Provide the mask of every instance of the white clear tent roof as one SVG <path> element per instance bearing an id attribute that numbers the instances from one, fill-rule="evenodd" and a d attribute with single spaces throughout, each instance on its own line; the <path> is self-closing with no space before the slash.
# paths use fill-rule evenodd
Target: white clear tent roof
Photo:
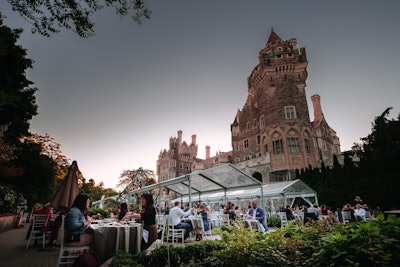
<path id="1" fill-rule="evenodd" d="M 193 194 L 200 195 L 207 193 L 218 192 L 225 192 L 242 188 L 249 188 L 249 187 L 261 189 L 262 183 L 256 179 L 246 174 L 231 164 L 227 163 L 208 169 L 198 171 L 175 178 L 174 178 L 135 190 L 128 192 L 131 194 L 146 192 L 159 188 L 166 187 L 182 196 L 188 196 Z"/>
<path id="2" fill-rule="evenodd" d="M 245 188 L 227 192 L 225 197 L 224 192 L 218 192 L 203 194 L 201 195 L 197 194 L 193 194 L 191 199 L 200 199 L 206 202 L 211 202 L 229 200 L 251 199 L 256 198 L 262 198 L 271 200 L 278 199 L 282 199 L 285 205 L 289 204 L 292 205 L 295 199 L 299 197 L 303 199 L 310 205 L 313 203 L 318 203 L 317 197 L 317 193 L 301 180 L 295 180 L 280 182 L 268 183 L 263 185 L 262 188 Z M 188 196 L 182 196 L 182 197 L 172 200 L 172 202 L 177 201 L 188 202 Z"/>
<path id="3" fill-rule="evenodd" d="M 195 201 L 200 199 L 206 202 L 246 199 L 259 198 L 263 203 L 266 198 L 266 200 L 271 202 L 274 207 L 274 200 L 281 200 L 286 205 L 288 204 L 293 205 L 296 198 L 301 198 L 309 204 L 316 203 L 318 204 L 317 193 L 301 180 L 295 180 L 263 184 L 256 179 L 244 173 L 233 165 L 229 164 L 224 164 L 208 169 L 198 171 L 175 178 L 164 181 L 129 192 L 131 196 L 140 193 L 147 192 L 164 187 L 166 187 L 182 196 L 172 201 L 190 202 Z"/>

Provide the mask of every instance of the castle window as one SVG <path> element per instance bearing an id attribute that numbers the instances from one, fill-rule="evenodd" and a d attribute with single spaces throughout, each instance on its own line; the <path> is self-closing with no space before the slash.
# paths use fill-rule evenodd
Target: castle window
<path id="1" fill-rule="evenodd" d="M 283 152 L 283 148 L 282 139 L 278 139 L 280 140 L 276 140 L 272 142 L 273 146 L 273 154 L 275 155 L 284 153 Z"/>
<path id="2" fill-rule="evenodd" d="M 299 141 L 297 137 L 295 138 L 289 138 L 287 139 L 288 145 L 288 151 L 291 153 L 296 153 L 300 152 L 299 143 Z"/>
<path id="3" fill-rule="evenodd" d="M 296 117 L 296 111 L 294 106 L 287 106 L 286 105 L 285 110 L 286 119 L 295 119 Z"/>
<path id="4" fill-rule="evenodd" d="M 250 156 L 245 156 L 245 160 L 250 160 Z"/>
<path id="5" fill-rule="evenodd" d="M 246 125 L 247 130 L 250 130 L 250 122 L 247 122 Z"/>
<path id="6" fill-rule="evenodd" d="M 253 119 L 253 128 L 256 128 L 257 126 L 257 120 L 255 119 Z"/>
<path id="7" fill-rule="evenodd" d="M 305 145 L 305 147 L 306 153 L 310 154 L 311 153 L 310 140 L 311 139 L 306 138 L 304 139 Z"/>
<path id="8" fill-rule="evenodd" d="M 268 152 L 268 146 L 266 143 L 264 146 L 264 150 L 267 155 Z"/>
<path id="9" fill-rule="evenodd" d="M 234 151 L 238 151 L 239 150 L 238 147 L 238 143 L 235 142 L 234 145 Z"/>
<path id="10" fill-rule="evenodd" d="M 235 162 L 238 163 L 240 162 L 240 158 L 235 158 Z"/>
<path id="11" fill-rule="evenodd" d="M 257 144 L 259 145 L 261 142 L 261 136 L 259 135 L 257 135 Z"/>
<path id="12" fill-rule="evenodd" d="M 288 57 L 292 57 L 294 55 L 292 53 L 288 53 Z"/>
<path id="13" fill-rule="evenodd" d="M 243 141 L 244 145 L 244 149 L 247 149 L 249 146 L 249 141 L 250 140 L 246 139 Z"/>

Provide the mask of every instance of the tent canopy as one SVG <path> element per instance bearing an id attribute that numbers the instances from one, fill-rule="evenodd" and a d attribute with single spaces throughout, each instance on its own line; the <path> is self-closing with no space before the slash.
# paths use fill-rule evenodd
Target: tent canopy
<path id="1" fill-rule="evenodd" d="M 197 198 L 209 203 L 225 201 L 226 200 L 240 200 L 263 199 L 269 202 L 272 213 L 275 209 L 275 206 L 278 202 L 285 206 L 288 205 L 293 206 L 294 202 L 296 198 L 301 198 L 310 206 L 314 203 L 318 204 L 317 193 L 300 179 L 295 180 L 263 184 L 262 188 L 243 188 L 227 192 L 225 197 L 224 192 L 219 192 L 209 193 L 201 195 L 197 194 L 192 195 L 193 198 Z M 183 197 L 172 200 L 172 202 L 178 201 L 187 202 L 189 201 L 188 196 L 181 196 Z"/>
<path id="2" fill-rule="evenodd" d="M 182 196 L 186 196 L 191 199 L 192 194 L 202 197 L 203 194 L 210 193 L 218 193 L 226 194 L 231 191 L 246 188 L 258 189 L 262 192 L 262 183 L 256 179 L 246 174 L 231 164 L 227 163 L 208 169 L 198 171 L 175 178 L 174 178 L 151 185 L 140 188 L 129 192 L 130 195 L 132 195 L 166 187 Z"/>
<path id="3" fill-rule="evenodd" d="M 208 169 L 198 171 L 175 178 L 174 178 L 128 192 L 127 199 L 131 199 L 137 194 L 148 192 L 165 187 L 177 193 L 181 196 L 171 202 L 179 201 L 188 203 L 191 205 L 193 201 L 200 199 L 208 203 L 217 202 L 224 202 L 228 200 L 250 200 L 259 197 L 261 205 L 267 207 L 270 212 L 275 213 L 275 205 L 293 205 L 296 198 L 302 198 L 309 206 L 316 202 L 318 205 L 317 193 L 301 180 L 295 180 L 263 184 L 253 177 L 246 174 L 231 164 L 227 163 Z"/>

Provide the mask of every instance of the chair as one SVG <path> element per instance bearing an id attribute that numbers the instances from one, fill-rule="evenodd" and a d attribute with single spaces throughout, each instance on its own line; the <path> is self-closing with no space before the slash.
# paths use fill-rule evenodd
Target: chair
<path id="1" fill-rule="evenodd" d="M 174 228 L 174 225 L 170 224 L 168 224 L 167 240 L 168 242 L 172 242 L 173 245 L 176 239 L 176 242 L 179 242 L 179 239 L 181 239 L 181 242 L 184 243 L 184 237 L 185 229 L 178 229 Z"/>
<path id="2" fill-rule="evenodd" d="M 348 223 L 352 221 L 351 212 L 352 211 L 344 210 L 346 211 L 341 211 L 342 219 L 343 224 L 344 224 Z"/>
<path id="3" fill-rule="evenodd" d="M 184 237 L 185 229 L 176 229 L 172 223 L 169 217 L 168 215 L 167 222 L 167 227 L 168 231 L 167 232 L 167 240 L 168 242 L 172 242 L 173 245 L 176 239 L 176 242 L 179 242 L 179 239 L 181 239 L 181 242 L 184 243 Z"/>
<path id="4" fill-rule="evenodd" d="M 336 223 L 340 223 L 339 212 L 337 211 L 335 211 L 335 221 Z"/>
<path id="5" fill-rule="evenodd" d="M 70 264 L 72 265 L 78 257 L 84 253 L 84 252 L 89 250 L 91 248 L 88 246 L 70 246 L 72 247 L 65 246 L 64 242 L 65 228 L 65 217 L 66 216 L 62 215 L 62 222 L 61 226 L 62 232 L 60 238 L 60 244 L 61 242 L 59 255 L 58 262 L 57 266 L 63 265 L 66 264 L 66 265 Z"/>
<path id="6" fill-rule="evenodd" d="M 221 227 L 224 226 L 226 227 L 230 225 L 230 223 L 229 214 L 221 214 L 219 215 L 220 217 L 220 225 Z"/>
<path id="7" fill-rule="evenodd" d="M 370 210 L 366 210 L 365 213 L 365 218 L 363 219 L 367 220 L 371 220 L 372 219 L 371 216 L 371 211 Z"/>
<path id="8" fill-rule="evenodd" d="M 215 213 L 211 213 L 210 216 L 210 220 L 212 224 L 213 227 L 219 227 L 220 225 L 220 219 L 219 215 Z"/>
<path id="9" fill-rule="evenodd" d="M 45 245 L 46 235 L 50 233 L 50 231 L 47 231 L 43 232 L 44 226 L 46 226 L 48 222 L 49 218 L 49 214 L 34 214 L 29 237 L 28 241 L 26 245 L 26 249 L 28 249 L 30 244 L 32 240 L 39 239 L 41 239 L 43 248 L 45 247 Z"/>
<path id="10" fill-rule="evenodd" d="M 166 222 L 165 220 L 161 220 L 156 223 L 157 225 L 157 229 L 158 239 L 154 242 L 156 242 L 156 246 L 158 245 L 162 245 L 164 241 L 165 237 L 165 228 Z"/>
<path id="11" fill-rule="evenodd" d="M 287 216 L 286 212 L 279 212 L 279 214 L 281 222 L 281 227 L 283 227 L 287 225 L 288 223 Z"/>

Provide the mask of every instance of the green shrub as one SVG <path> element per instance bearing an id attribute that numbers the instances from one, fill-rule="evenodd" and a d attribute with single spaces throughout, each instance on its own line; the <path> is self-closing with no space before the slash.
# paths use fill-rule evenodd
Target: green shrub
<path id="1" fill-rule="evenodd" d="M 281 227 L 281 220 L 279 216 L 277 215 L 270 215 L 272 216 L 267 216 L 267 223 L 268 227 Z"/>
<path id="2" fill-rule="evenodd" d="M 21 212 L 22 210 L 26 210 L 27 206 L 27 202 L 26 200 L 21 193 L 18 193 L 10 188 L 2 186 L 0 186 L 0 214 L 17 214 Z"/>
<path id="3" fill-rule="evenodd" d="M 379 267 L 388 266 L 393 267 L 400 266 L 400 219 L 383 221 L 385 220 L 379 219 L 359 223 L 339 224 L 330 224 L 323 221 L 318 221 L 303 225 L 292 223 L 283 228 L 277 228 L 273 231 L 263 234 L 243 228 L 235 229 L 230 232 L 223 231 L 221 240 L 198 242 L 181 246 L 164 245 L 154 250 L 149 256 L 142 252 L 135 255 L 119 253 L 115 256 L 111 266 L 169 266 L 184 267 L 198 266 L 202 267 L 247 266 L 283 266 L 287 267 L 302 266 L 374 266 Z"/>

